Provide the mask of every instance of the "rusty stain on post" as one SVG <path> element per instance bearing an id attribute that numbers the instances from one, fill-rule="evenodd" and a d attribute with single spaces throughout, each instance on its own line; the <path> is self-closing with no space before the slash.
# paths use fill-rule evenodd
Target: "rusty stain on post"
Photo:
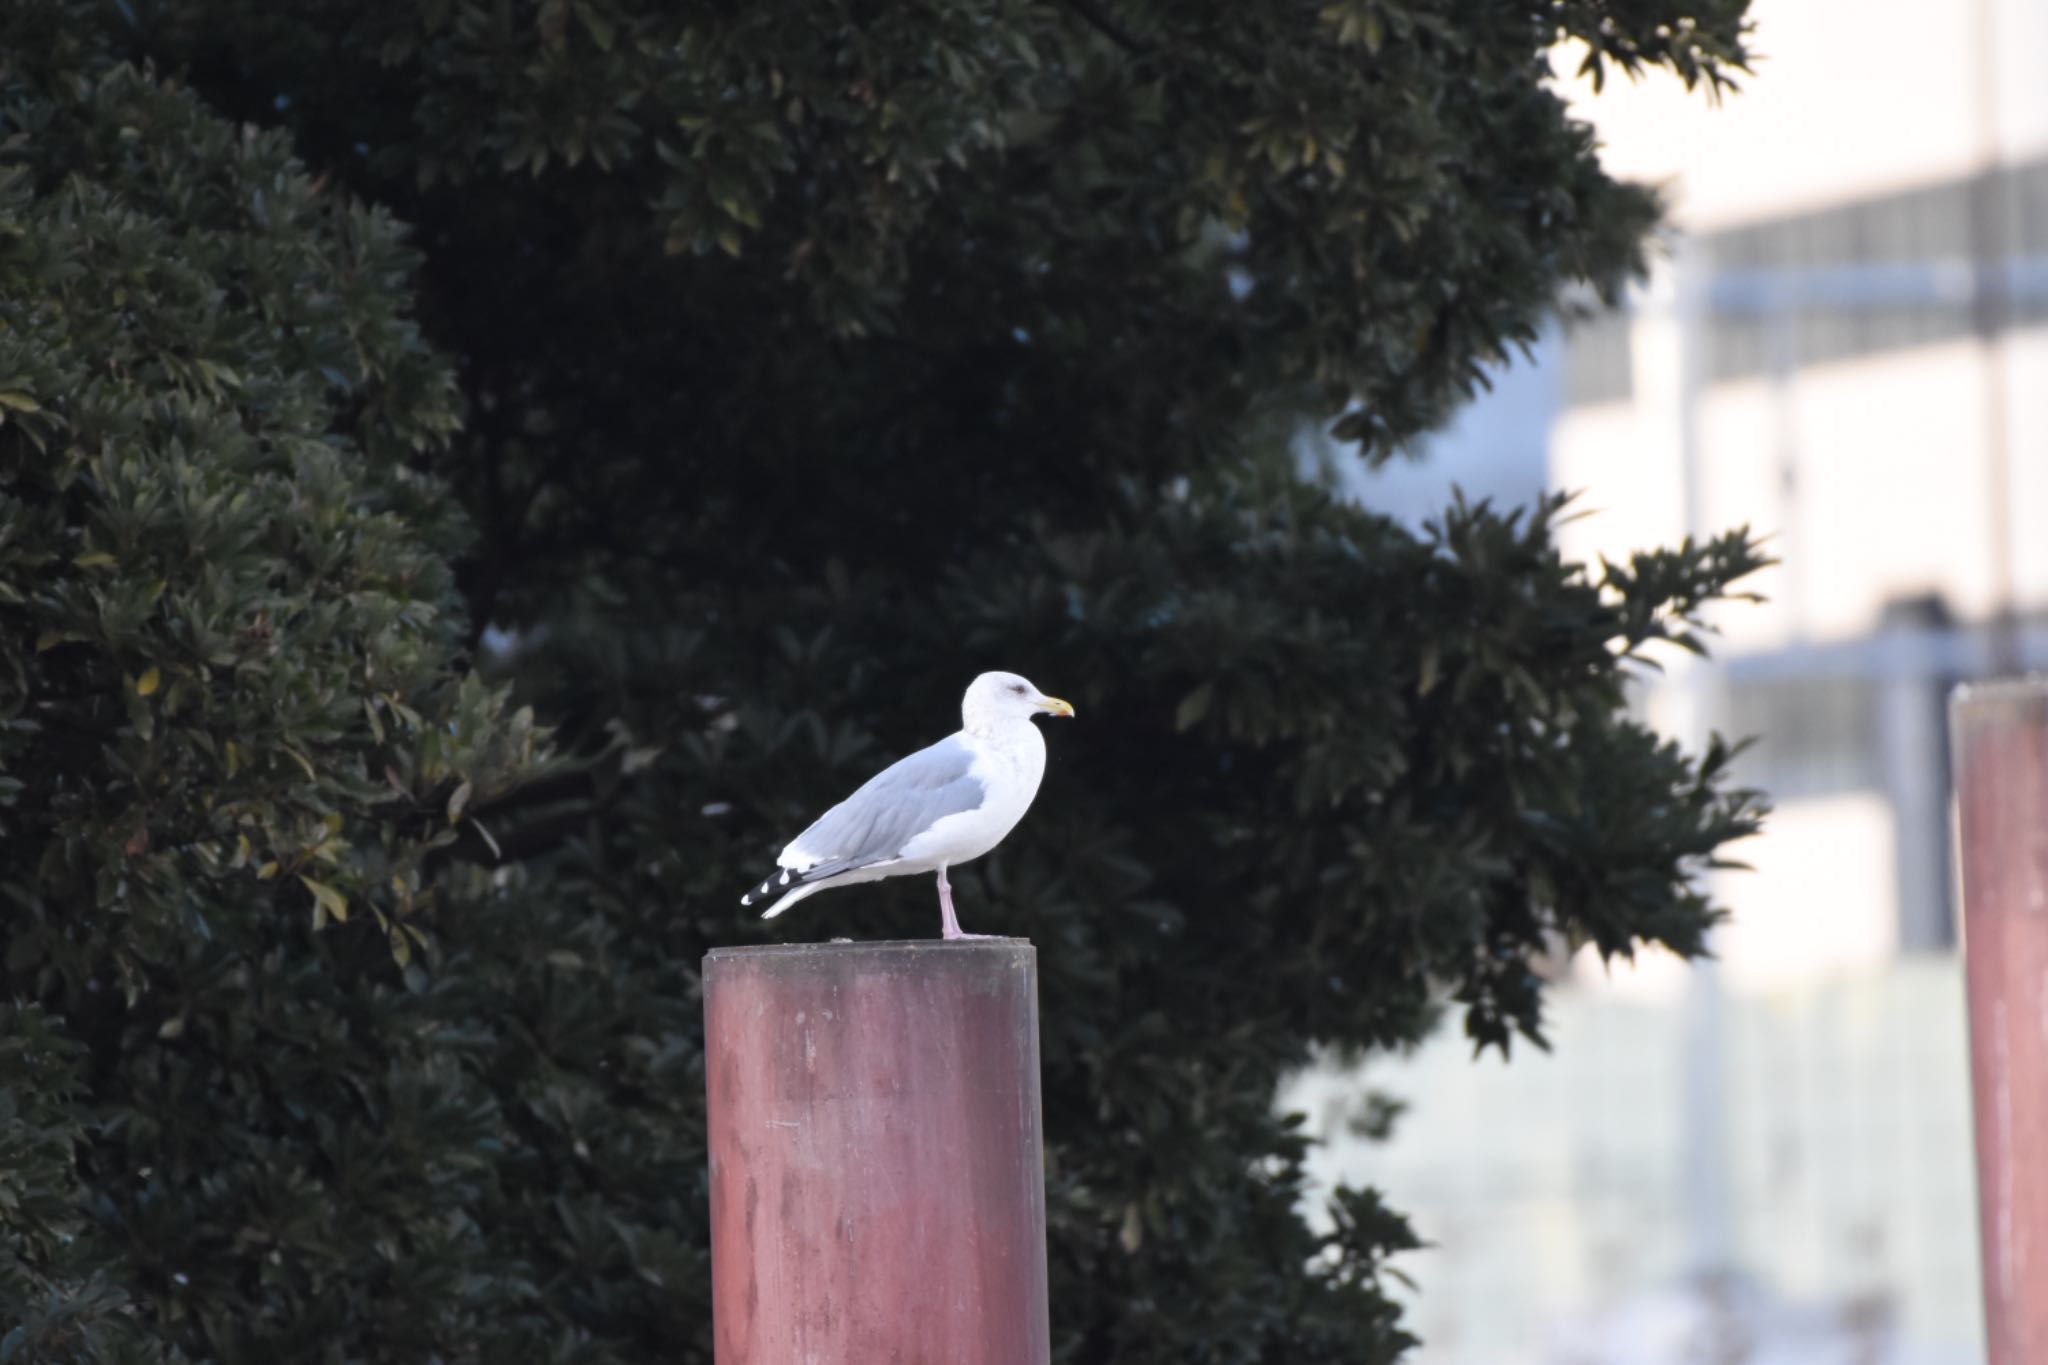
<path id="1" fill-rule="evenodd" d="M 2048 1360 L 2048 681 L 1998 682 L 1959 688 L 1950 702 L 1956 791 L 1987 1336 L 1990 1365 L 2033 1365 Z"/>
<path id="2" fill-rule="evenodd" d="M 1035 952 L 1024 939 L 799 945 L 713 950 L 704 960 L 715 1347 L 716 1365 L 1047 1365 L 1049 1358 Z"/>

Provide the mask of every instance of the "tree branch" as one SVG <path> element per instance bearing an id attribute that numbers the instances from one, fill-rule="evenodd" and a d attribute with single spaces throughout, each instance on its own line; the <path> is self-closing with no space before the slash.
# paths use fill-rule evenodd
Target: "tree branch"
<path id="1" fill-rule="evenodd" d="M 1092 0 L 1063 0 L 1064 4 L 1092 27 L 1133 56 L 1145 56 L 1150 54 L 1151 48 L 1132 34 Z"/>

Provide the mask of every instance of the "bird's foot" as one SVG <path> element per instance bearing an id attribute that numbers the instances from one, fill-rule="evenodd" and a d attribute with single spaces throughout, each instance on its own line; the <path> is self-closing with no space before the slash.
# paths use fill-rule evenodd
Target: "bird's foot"
<path id="1" fill-rule="evenodd" d="M 952 941 L 990 939 L 1001 937 L 1000 935 L 973 933 L 960 930 L 956 924 L 945 926 L 942 935 L 943 941 Z"/>

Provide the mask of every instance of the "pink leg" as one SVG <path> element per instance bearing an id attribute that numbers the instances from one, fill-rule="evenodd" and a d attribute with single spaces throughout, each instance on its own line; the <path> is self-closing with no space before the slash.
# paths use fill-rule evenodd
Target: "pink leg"
<path id="1" fill-rule="evenodd" d="M 964 933 L 960 928 L 950 896 L 950 886 L 945 867 L 941 866 L 937 873 L 937 882 L 942 912 L 942 937 L 947 940 L 976 939 L 994 937 L 990 935 Z"/>

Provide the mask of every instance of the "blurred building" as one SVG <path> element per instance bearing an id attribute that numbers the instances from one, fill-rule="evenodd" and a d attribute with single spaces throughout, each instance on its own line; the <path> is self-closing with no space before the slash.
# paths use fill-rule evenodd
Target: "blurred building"
<path id="1" fill-rule="evenodd" d="M 1399 1263 L 1413 1280 L 1408 1321 L 1426 1343 L 1417 1362 L 1501 1365 L 1662 1365 L 1752 1362 L 1962 1365 L 1982 1361 L 1962 985 L 1948 959 L 1927 957 L 1769 990 L 1727 990 L 1720 1000 L 1580 986 L 1553 995 L 1550 1054 L 1519 1048 L 1511 1061 L 1475 1060 L 1458 1030 L 1450 1028 L 1412 1058 L 1354 1074 L 1319 1072 L 1303 1078 L 1287 1098 L 1329 1142 L 1317 1158 L 1321 1178 L 1379 1185 L 1432 1245 Z M 1348 1136 L 1371 1090 L 1406 1101 L 1393 1141 L 1379 1145 Z M 1701 1103 L 1701 1028 L 1716 1030 L 1717 1095 Z"/>
<path id="2" fill-rule="evenodd" d="M 1649 957 L 1632 968 L 1577 961 L 1555 997 L 1555 1054 L 1476 1062 L 1456 1037 L 1358 1076 L 1307 1076 L 1293 1098 L 1331 1138 L 1321 1173 L 1381 1185 L 1435 1246 L 1408 1259 L 1422 1365 L 1810 1361 L 1974 1365 L 1982 1356 L 1963 997 L 1950 883 L 1944 695 L 1957 680 L 2048 665 L 2048 80 L 2048 7 L 2029 0 L 1975 0 L 1933 7 L 1896 0 L 1756 0 L 1758 75 L 1718 109 L 1667 79 L 1572 93 L 1616 173 L 1665 185 L 1679 230 L 1654 278 L 1627 309 L 1552 337 L 1505 402 L 1476 404 L 1423 467 L 1357 482 L 1360 497 L 1411 517 L 1453 482 L 1511 496 L 1540 434 L 1541 479 L 1595 512 L 1562 533 L 1571 556 L 1589 561 L 1748 523 L 1782 561 L 1754 585 L 1770 600 L 1721 612 L 1717 657 L 1647 681 L 1641 701 L 1651 723 L 1695 743 L 1710 730 L 1761 736 L 1740 773 L 1778 803 L 1766 834 L 1738 851 L 1756 870 L 1720 876 L 1715 892 L 1734 913 L 1708 970 Z M 1389 1144 L 1348 1137 L 1344 1120 L 1364 1087 L 1413 1103 Z"/>

